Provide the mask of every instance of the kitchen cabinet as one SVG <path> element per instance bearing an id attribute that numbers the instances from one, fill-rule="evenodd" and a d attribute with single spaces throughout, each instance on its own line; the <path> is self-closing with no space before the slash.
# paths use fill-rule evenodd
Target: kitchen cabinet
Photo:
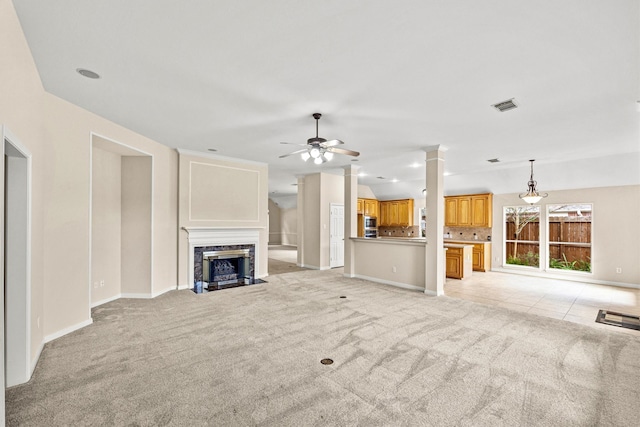
<path id="1" fill-rule="evenodd" d="M 450 244 L 446 244 L 445 247 L 447 248 L 446 255 L 446 277 L 458 279 L 463 279 L 472 275 L 472 245 Z"/>
<path id="2" fill-rule="evenodd" d="M 472 227 L 492 227 L 492 194 L 488 193 L 485 194 L 454 196 L 445 197 L 445 226 Z"/>
<path id="3" fill-rule="evenodd" d="M 413 221 L 414 199 L 403 199 L 399 200 L 379 201 L 380 209 L 379 226 L 386 226 L 395 227 L 393 226 L 404 227 L 413 226 Z"/>
<path id="4" fill-rule="evenodd" d="M 491 270 L 491 242 L 481 242 L 477 243 L 473 242 L 457 241 L 454 240 L 450 243 L 467 244 L 473 244 L 472 261 L 472 267 L 473 271 L 477 271 L 484 272 Z"/>
<path id="5" fill-rule="evenodd" d="M 378 200 L 374 199 L 358 199 L 358 213 L 367 216 L 374 217 L 378 217 Z"/>

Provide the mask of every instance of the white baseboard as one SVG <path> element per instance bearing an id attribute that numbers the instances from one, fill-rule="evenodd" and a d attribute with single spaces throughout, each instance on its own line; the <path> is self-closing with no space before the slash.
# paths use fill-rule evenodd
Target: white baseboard
<path id="1" fill-rule="evenodd" d="M 529 276 L 562 280 L 577 282 L 596 284 L 629 288 L 640 289 L 640 284 L 629 283 L 609 281 L 594 279 L 585 275 L 574 275 L 562 274 L 539 271 L 528 271 L 525 269 L 515 268 L 493 267 L 490 271 L 496 272 Z"/>
<path id="2" fill-rule="evenodd" d="M 378 278 L 361 275 L 355 274 L 357 275 L 351 276 L 353 277 L 379 283 L 393 286 L 410 290 L 423 292 L 426 293 L 431 294 L 431 291 L 425 291 L 425 289 L 421 287 L 404 283 L 386 280 Z M 432 294 L 435 296 L 435 293 Z"/>
<path id="3" fill-rule="evenodd" d="M 121 294 L 118 294 L 111 297 L 101 300 L 98 301 L 91 304 L 91 308 L 94 308 L 103 304 L 119 299 L 121 296 Z"/>
<path id="4" fill-rule="evenodd" d="M 93 319 L 91 318 L 77 324 L 63 329 L 52 334 L 50 334 L 44 337 L 44 343 L 50 342 L 58 338 L 75 331 L 89 325 L 93 323 Z"/>
<path id="5" fill-rule="evenodd" d="M 44 348 L 45 343 L 46 342 L 42 341 L 39 346 L 35 357 L 33 358 L 31 362 L 29 380 L 33 374 L 40 357 L 42 352 Z"/>
<path id="6" fill-rule="evenodd" d="M 121 293 L 121 298 L 142 299 L 149 299 L 153 298 L 153 294 L 149 293 Z"/>
<path id="7" fill-rule="evenodd" d="M 178 289 L 175 287 L 171 287 L 160 291 L 155 292 L 152 294 L 152 298 L 154 298 L 161 295 L 166 293 Z"/>

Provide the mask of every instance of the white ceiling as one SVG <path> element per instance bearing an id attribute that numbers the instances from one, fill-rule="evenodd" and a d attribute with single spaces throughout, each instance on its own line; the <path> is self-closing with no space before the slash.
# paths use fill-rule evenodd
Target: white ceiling
<path id="1" fill-rule="evenodd" d="M 63 1 L 13 0 L 46 91 L 167 145 L 207 153 L 209 148 L 218 149 L 217 154 L 269 163 L 270 192 L 274 197 L 295 193 L 296 175 L 319 172 L 341 173 L 352 157 L 340 156 L 322 166 L 302 162 L 298 156 L 278 157 L 297 148 L 279 142 L 303 143 L 315 134 L 314 112 L 322 112 L 319 136 L 346 141 L 344 147 L 362 152 L 357 163 L 367 176 L 360 178 L 380 198 L 419 197 L 424 184 L 424 147 L 440 144 L 447 149 L 445 191 L 450 194 L 468 191 L 518 192 L 526 190 L 530 159 L 536 159 L 535 172 L 541 190 L 640 183 L 640 111 L 640 4 L 637 0 L 491 1 L 287 0 L 203 0 L 182 2 L 166 0 L 69 0 Z M 514 97 L 520 107 L 502 114 L 490 105 Z M 74 72 L 81 67 L 100 73 L 101 79 L 92 81 Z M 494 157 L 502 160 L 495 165 L 485 161 Z"/>

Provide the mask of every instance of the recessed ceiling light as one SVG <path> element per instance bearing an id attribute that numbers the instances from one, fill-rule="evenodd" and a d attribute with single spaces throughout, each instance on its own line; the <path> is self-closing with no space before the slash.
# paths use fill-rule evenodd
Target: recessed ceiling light
<path id="1" fill-rule="evenodd" d="M 82 68 L 79 68 L 75 70 L 83 76 L 88 78 L 95 79 L 99 79 L 100 77 L 100 75 L 90 70 Z"/>
<path id="2" fill-rule="evenodd" d="M 497 158 L 493 158 L 495 159 L 492 159 L 486 160 L 491 163 L 496 163 L 501 161 Z"/>
<path id="3" fill-rule="evenodd" d="M 367 174 L 363 172 L 359 172 L 358 175 L 359 177 L 363 177 L 367 176 Z"/>
<path id="4" fill-rule="evenodd" d="M 411 164 L 410 167 L 415 168 L 417 168 L 421 166 L 421 164 L 416 162 L 415 162 Z"/>
<path id="5" fill-rule="evenodd" d="M 215 152 L 219 151 L 218 150 L 213 148 L 209 148 L 208 151 Z"/>
<path id="6" fill-rule="evenodd" d="M 398 182 L 398 179 L 395 178 L 391 180 L 391 182 L 396 183 Z"/>

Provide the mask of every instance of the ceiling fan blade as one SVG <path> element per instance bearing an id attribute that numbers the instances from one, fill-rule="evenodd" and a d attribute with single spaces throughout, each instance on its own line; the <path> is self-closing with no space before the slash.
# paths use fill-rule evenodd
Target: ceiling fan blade
<path id="1" fill-rule="evenodd" d="M 298 150 L 287 154 L 281 155 L 280 154 L 279 158 L 284 158 L 292 155 L 297 154 L 308 151 L 307 149 L 301 149 L 303 150 Z"/>
<path id="2" fill-rule="evenodd" d="M 338 154 L 343 154 L 357 157 L 361 154 L 359 152 L 346 149 L 342 148 L 333 147 L 329 147 L 328 146 L 327 151 L 332 152 Z"/>
<path id="3" fill-rule="evenodd" d="M 344 142 L 340 140 L 336 139 L 332 139 L 334 140 L 329 140 L 321 144 L 322 145 L 326 147 L 330 147 L 338 145 L 344 144 Z"/>
<path id="4" fill-rule="evenodd" d="M 280 142 L 280 144 L 292 145 L 301 146 L 307 146 L 307 144 L 292 143 L 286 142 Z"/>

